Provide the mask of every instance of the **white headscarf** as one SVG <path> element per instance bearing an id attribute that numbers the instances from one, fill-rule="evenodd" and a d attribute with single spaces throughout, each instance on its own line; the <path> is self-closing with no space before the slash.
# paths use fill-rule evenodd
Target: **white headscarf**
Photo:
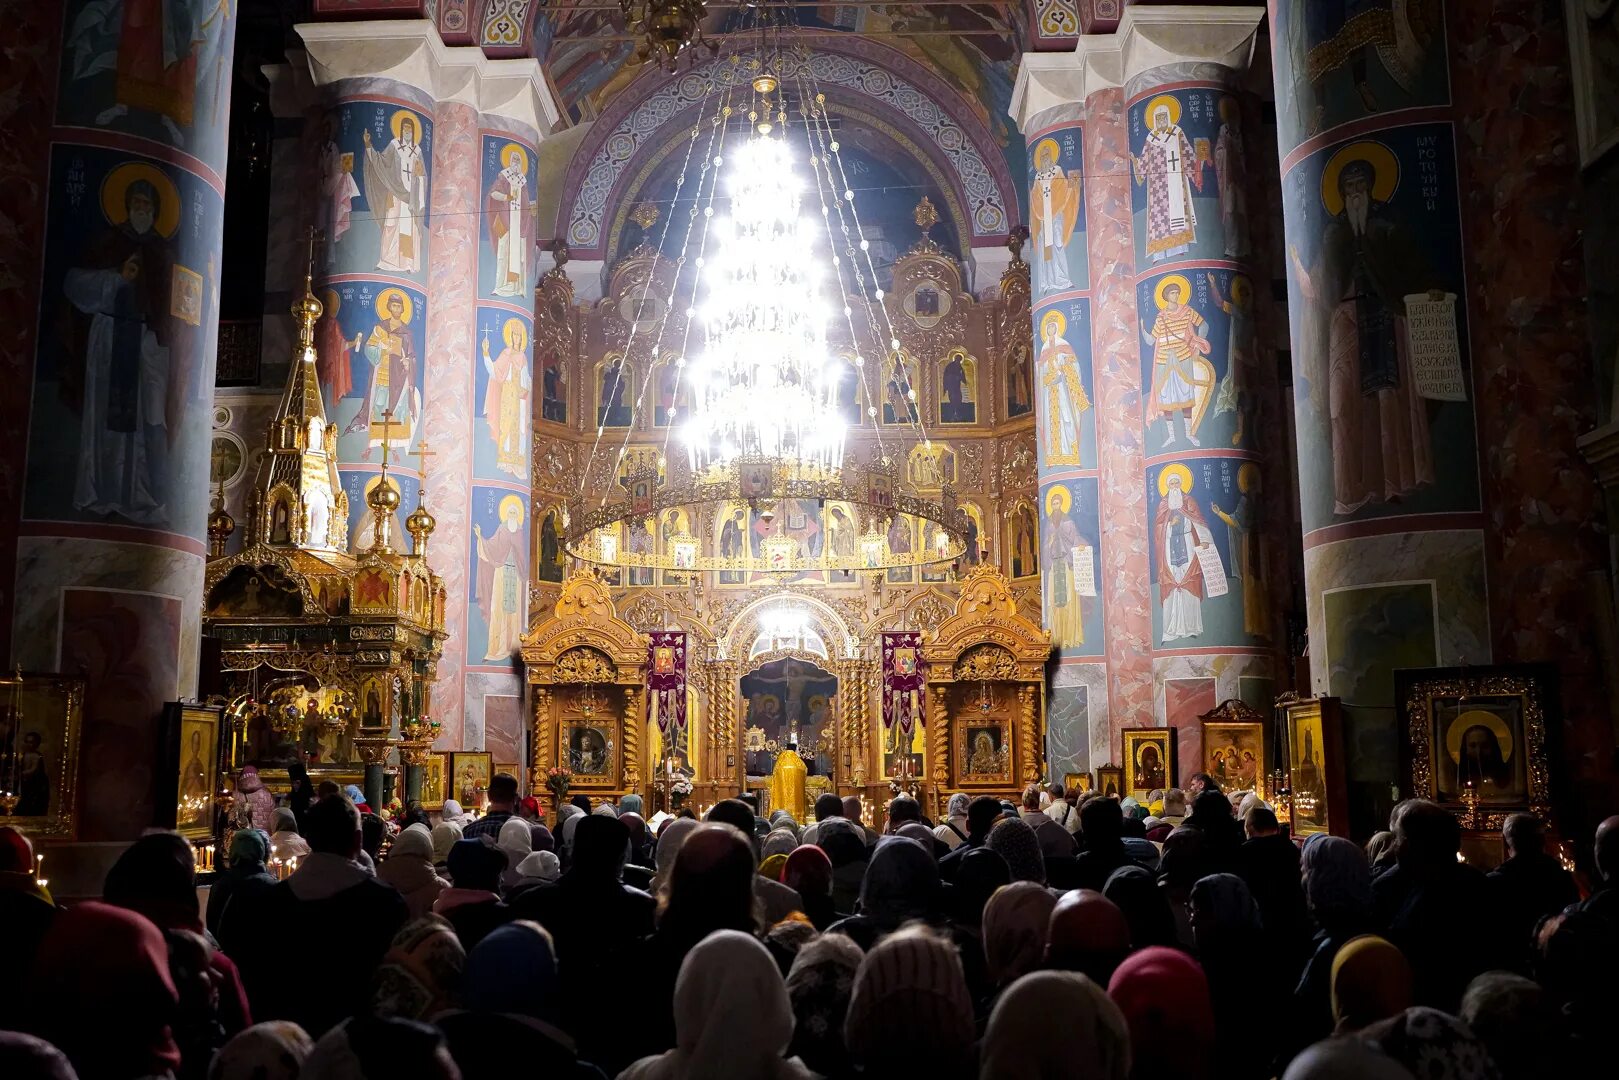
<path id="1" fill-rule="evenodd" d="M 1124 1016 L 1102 987 L 1081 973 L 1044 971 L 1026 974 L 1011 984 L 996 1003 L 987 1024 L 980 1065 L 983 1076 L 1017 1077 L 1021 1080 L 1062 1080 L 1071 1075 L 1091 1077 L 1095 1080 L 1126 1080 L 1130 1071 L 1130 1032 Z"/>
<path id="2" fill-rule="evenodd" d="M 468 816 L 457 800 L 453 799 L 446 799 L 441 812 L 441 821 L 464 826 L 469 820 Z"/>
<path id="3" fill-rule="evenodd" d="M 454 843 L 463 838 L 463 829 L 458 823 L 442 821 L 431 830 L 432 848 L 432 858 L 435 863 L 443 863 L 447 861 L 450 849 Z"/>
<path id="4" fill-rule="evenodd" d="M 517 873 L 523 882 L 539 881 L 546 882 L 556 881 L 561 875 L 560 859 L 553 851 L 535 851 L 523 858 L 516 868 Z"/>
<path id="5" fill-rule="evenodd" d="M 669 877 L 676 857 L 689 833 L 699 824 L 696 820 L 688 818 L 678 818 L 667 824 L 659 835 L 654 851 L 655 874 L 654 887 L 660 887 Z"/>
<path id="6" fill-rule="evenodd" d="M 793 1034 L 794 1018 L 780 971 L 767 949 L 754 938 L 739 931 L 725 930 L 712 933 L 687 954 L 676 981 L 673 1004 L 677 1048 L 663 1054 L 639 1060 L 621 1074 L 620 1080 L 681 1080 L 724 1076 L 736 1080 L 809 1080 L 813 1075 L 796 1059 L 782 1058 Z"/>
<path id="7" fill-rule="evenodd" d="M 585 816 L 585 812 L 578 807 L 571 804 L 565 804 L 560 809 L 562 819 L 556 836 L 557 840 L 564 849 L 572 849 L 573 837 L 579 821 Z"/>
<path id="8" fill-rule="evenodd" d="M 497 846 L 507 857 L 508 869 L 514 870 L 528 854 L 532 852 L 532 834 L 527 821 L 517 817 L 512 817 L 503 824 L 498 833 Z"/>

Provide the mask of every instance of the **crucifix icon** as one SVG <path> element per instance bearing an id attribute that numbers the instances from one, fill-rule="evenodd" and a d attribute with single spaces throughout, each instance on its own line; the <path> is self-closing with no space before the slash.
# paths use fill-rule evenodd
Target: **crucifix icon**
<path id="1" fill-rule="evenodd" d="M 425 475 L 428 464 L 428 459 L 434 456 L 438 456 L 438 452 L 429 450 L 429 444 L 424 437 L 417 445 L 417 449 L 410 452 L 410 456 L 416 456 L 419 460 L 419 471 Z"/>
<path id="2" fill-rule="evenodd" d="M 1168 170 L 1174 172 L 1179 170 L 1181 162 L 1179 155 L 1177 146 L 1172 145 L 1166 152 L 1166 159 Z"/>

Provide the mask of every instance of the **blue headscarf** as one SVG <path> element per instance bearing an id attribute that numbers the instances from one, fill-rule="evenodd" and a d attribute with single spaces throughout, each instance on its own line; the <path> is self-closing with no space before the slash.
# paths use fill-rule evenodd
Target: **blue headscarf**
<path id="1" fill-rule="evenodd" d="M 468 1008 L 475 1011 L 515 1013 L 550 1024 L 561 1024 L 563 1011 L 562 990 L 552 944 L 548 934 L 535 922 L 516 921 L 504 925 L 489 933 L 468 955 L 463 986 L 463 997 Z"/>
<path id="2" fill-rule="evenodd" d="M 643 800 L 639 794 L 626 794 L 619 802 L 618 810 L 620 815 L 627 813 L 643 814 Z"/>
<path id="3" fill-rule="evenodd" d="M 361 788 L 356 785 L 351 784 L 344 788 L 344 793 L 347 798 L 356 805 L 366 803 L 366 799 L 364 793 Z"/>

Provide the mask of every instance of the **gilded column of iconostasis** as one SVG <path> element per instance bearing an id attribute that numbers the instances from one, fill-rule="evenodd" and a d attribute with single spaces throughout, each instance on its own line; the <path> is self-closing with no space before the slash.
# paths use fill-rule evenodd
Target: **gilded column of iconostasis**
<path id="1" fill-rule="evenodd" d="M 698 787 L 754 773 L 744 744 L 748 727 L 764 727 L 763 692 L 739 697 L 743 680 L 798 680 L 799 671 L 758 667 L 757 646 L 770 664 L 810 662 L 838 682 L 804 691 L 802 705 L 827 752 L 811 769 L 832 769 L 839 787 L 876 782 L 909 756 L 920 775 L 925 736 L 920 724 L 905 747 L 880 729 L 876 679 L 850 676 L 875 670 L 879 629 L 932 628 L 953 609 L 956 576 L 987 558 L 1006 570 L 1027 613 L 1038 613 L 1040 543 L 1035 474 L 1033 357 L 1028 345 L 1028 270 L 1022 260 L 968 283 L 978 252 L 1001 249 L 1018 200 L 964 104 L 915 65 L 870 42 L 838 43 L 849 56 L 818 68 L 868 247 L 841 236 L 833 217 L 834 242 L 846 265 L 870 255 L 883 295 L 849 296 L 852 320 L 834 303 L 828 334 L 839 367 L 850 461 L 892 460 L 908 487 L 932 498 L 953 487 L 971 523 L 961 565 L 892 569 L 879 574 L 806 570 L 792 574 L 626 569 L 609 574 L 618 611 L 637 629 L 685 629 L 693 662 L 690 737 L 679 757 L 693 763 Z M 701 216 L 685 247 L 697 200 L 697 165 L 678 183 L 692 126 L 673 120 L 654 138 L 637 118 L 643 113 L 695 118 L 702 79 L 682 79 L 642 91 L 632 87 L 601 118 L 574 158 L 557 232 L 568 243 L 559 268 L 542 275 L 537 302 L 534 413 L 534 562 L 531 619 L 543 621 L 564 573 L 560 503 L 580 490 L 628 501 L 631 471 L 650 467 L 659 485 L 685 482 L 687 454 L 673 426 L 689 403 L 677 363 L 701 344 L 685 330 L 690 270 L 676 282 L 675 259 L 698 251 Z M 618 540 L 623 551 L 659 552 L 687 531 L 722 555 L 757 551 L 778 526 L 808 554 L 857 552 L 856 512 L 852 506 L 786 499 L 773 523 L 743 505 L 664 510 L 661 519 L 628 520 Z M 821 645 L 763 644 L 740 629 L 758 614 L 749 608 L 773 597 L 802 598 Z M 935 537 L 896 521 L 886 537 L 890 550 L 932 548 Z M 868 746 L 838 745 L 835 735 L 864 730 Z M 857 78 L 881 56 L 886 80 Z M 804 212 L 819 216 L 813 185 Z M 799 169 L 813 182 L 801 143 Z M 654 734 L 645 758 L 659 760 Z M 888 324 L 901 348 L 888 347 Z"/>
<path id="2" fill-rule="evenodd" d="M 1139 357 L 1144 509 L 1149 524 L 1150 598 L 1155 715 L 1178 733 L 1181 767 L 1201 767 L 1202 735 L 1198 717 L 1233 697 L 1266 711 L 1273 703 L 1280 634 L 1267 550 L 1285 540 L 1286 518 L 1274 522 L 1266 451 L 1275 450 L 1274 380 L 1260 336 L 1257 258 L 1250 216 L 1249 144 L 1257 111 L 1241 89 L 1263 9 L 1223 8 L 1127 11 L 1121 27 L 1125 135 L 1131 181 L 1135 292 L 1134 353 Z"/>
<path id="3" fill-rule="evenodd" d="M 16 587 L 3 590 L 12 664 L 32 672 L 88 672 L 83 775 L 98 777 L 99 796 L 84 803 L 80 838 L 105 841 L 133 835 L 154 816 L 146 769 L 129 767 L 129 748 L 152 745 L 164 702 L 195 694 L 208 502 L 208 419 L 215 369 L 235 7 L 195 0 L 107 12 L 83 0 L 20 12 L 7 31 L 17 45 L 7 76 L 8 190 L 23 192 L 15 248 L 8 248 L 11 350 L 3 414 L 13 455 L 5 464 L 4 503 L 21 521 L 0 533 L 16 541 Z M 47 762 L 65 760 L 70 750 L 58 742 L 39 747 Z M 27 283 L 40 270 L 37 294 Z"/>

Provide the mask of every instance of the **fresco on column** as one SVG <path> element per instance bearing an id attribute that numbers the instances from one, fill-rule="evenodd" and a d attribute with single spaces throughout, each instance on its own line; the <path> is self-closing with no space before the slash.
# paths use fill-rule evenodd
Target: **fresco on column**
<path id="1" fill-rule="evenodd" d="M 1091 364 L 1089 299 L 1072 297 L 1036 311 L 1035 395 L 1039 446 L 1038 463 L 1042 473 L 1051 469 L 1095 469 L 1098 465 L 1093 375 Z"/>
<path id="2" fill-rule="evenodd" d="M 537 207 L 536 203 L 535 149 L 509 136 L 485 131 L 482 136 L 482 223 L 480 232 L 478 296 L 503 299 L 532 311 Z"/>
<path id="3" fill-rule="evenodd" d="M 476 375 L 473 468 L 475 478 L 529 485 L 531 441 L 529 436 L 532 394 L 532 341 L 530 320 L 505 307 L 479 306 L 477 313 L 477 356 L 473 359 Z"/>
<path id="4" fill-rule="evenodd" d="M 1342 124 L 1405 110 L 1450 103 L 1441 2 L 1396 2 L 1392 0 L 1357 0 L 1351 3 L 1316 0 L 1274 0 L 1270 3 L 1279 141 L 1284 155 L 1305 140 Z"/>
<path id="5" fill-rule="evenodd" d="M 473 485 L 471 505 L 473 532 L 469 570 L 474 586 L 468 599 L 466 658 L 471 665 L 509 665 L 525 628 L 528 599 L 527 567 L 529 562 L 528 501 L 525 495 L 506 487 Z"/>
<path id="6" fill-rule="evenodd" d="M 396 276 L 423 286 L 427 282 L 432 123 L 422 110 L 393 100 L 349 99 L 332 108 L 322 119 L 319 152 L 321 223 L 326 240 L 326 272 Z"/>
<path id="7" fill-rule="evenodd" d="M 380 483 L 380 471 L 373 469 L 366 471 L 345 471 L 340 473 L 340 482 L 349 502 L 348 534 L 350 551 L 356 555 L 374 547 L 374 517 L 365 500 Z M 397 472 L 390 468 L 388 475 L 390 483 L 400 495 L 400 503 L 392 517 L 388 538 L 389 547 L 396 552 L 410 552 L 412 543 L 403 523 L 420 501 L 420 479 L 408 472 Z"/>
<path id="8" fill-rule="evenodd" d="M 1222 268 L 1188 269 L 1141 278 L 1136 286 L 1144 406 L 1145 448 L 1149 456 L 1181 452 L 1188 448 L 1253 450 L 1260 441 L 1259 427 L 1270 419 L 1258 414 L 1258 344 L 1256 336 L 1254 283 L 1246 274 Z"/>
<path id="9" fill-rule="evenodd" d="M 1043 624 L 1051 631 L 1053 644 L 1062 656 L 1100 655 L 1103 650 L 1102 587 L 1098 546 L 1100 534 L 1096 476 L 1085 476 L 1042 485 L 1040 492 L 1040 569 Z"/>
<path id="10" fill-rule="evenodd" d="M 1248 256 L 1249 233 L 1244 143 L 1241 112 L 1237 98 L 1217 87 L 1202 86 L 1153 91 L 1129 104 L 1127 141 L 1131 158 L 1133 220 L 1138 274 L 1177 261 L 1236 259 Z"/>
<path id="11" fill-rule="evenodd" d="M 220 194 L 192 172 L 110 148 L 58 144 L 53 148 L 41 300 L 24 511 L 26 518 L 148 526 L 201 539 L 208 496 L 209 438 L 218 298 Z"/>
<path id="12" fill-rule="evenodd" d="M 380 465 L 383 440 L 387 440 L 390 463 L 400 468 L 410 467 L 406 456 L 418 443 L 422 410 L 426 327 L 424 294 L 418 290 L 380 282 L 343 280 L 329 286 L 321 292 L 326 311 L 319 333 L 318 371 L 329 421 L 338 427 L 338 458 L 344 467 L 361 462 Z"/>
<path id="13" fill-rule="evenodd" d="M 65 10 L 63 51 L 69 59 L 62 64 L 57 124 L 135 136 L 177 149 L 222 173 L 228 124 L 236 8 L 227 0 L 121 0 L 69 0 Z"/>
<path id="14" fill-rule="evenodd" d="M 1045 129 L 1029 139 L 1029 211 L 1031 280 L 1035 298 L 1089 289 L 1088 252 L 1085 235 L 1083 152 L 1083 127 L 1076 125 Z"/>
<path id="15" fill-rule="evenodd" d="M 1392 515 L 1477 511 L 1480 501 L 1453 136 L 1450 124 L 1405 125 L 1324 147 L 1302 159 L 1287 175 L 1289 292 L 1293 331 L 1294 393 L 1299 431 L 1321 434 L 1300 440 L 1299 473 L 1304 530 Z"/>
<path id="16" fill-rule="evenodd" d="M 1151 543 L 1154 644 L 1160 648 L 1183 649 L 1259 646 L 1269 637 L 1269 600 L 1262 547 L 1265 530 L 1261 519 L 1261 472 L 1257 463 L 1236 458 L 1198 456 L 1149 465 L 1146 477 L 1152 533 Z"/>

